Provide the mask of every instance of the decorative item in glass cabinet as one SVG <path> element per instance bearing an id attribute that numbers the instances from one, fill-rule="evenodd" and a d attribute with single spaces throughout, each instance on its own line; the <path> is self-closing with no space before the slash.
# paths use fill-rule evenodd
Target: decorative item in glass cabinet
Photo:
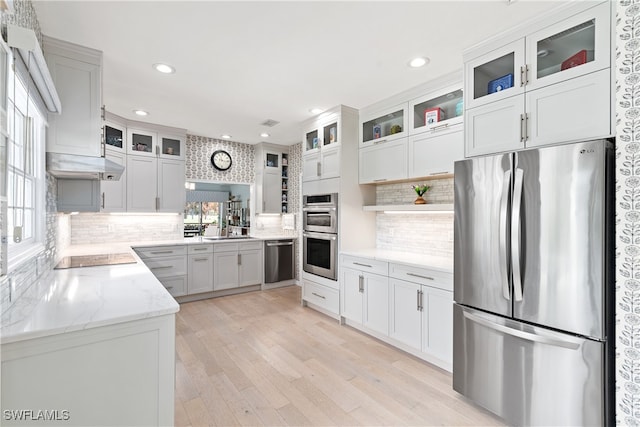
<path id="1" fill-rule="evenodd" d="M 382 135 L 382 129 L 381 125 L 377 124 L 374 124 L 373 127 L 373 139 L 377 139 L 381 137 Z"/>

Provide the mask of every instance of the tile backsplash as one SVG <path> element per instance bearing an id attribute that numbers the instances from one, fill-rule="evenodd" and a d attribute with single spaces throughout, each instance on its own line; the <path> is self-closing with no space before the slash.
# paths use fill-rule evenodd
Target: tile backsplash
<path id="1" fill-rule="evenodd" d="M 70 216 L 70 236 L 72 245 L 79 244 L 95 243 L 156 241 L 178 239 L 183 239 L 183 216 L 179 214 L 123 214 L 82 213 Z"/>
<path id="2" fill-rule="evenodd" d="M 376 216 L 376 248 L 381 249 L 423 254 L 453 258 L 453 213 L 432 213 L 428 214 L 407 212 L 390 214 L 379 212 Z M 376 185 L 376 205 L 403 205 L 412 204 L 417 196 L 411 185 L 426 184 L 432 187 L 423 197 L 428 203 L 437 204 L 453 204 L 454 195 L 453 178 L 445 178 L 420 181 Z"/>

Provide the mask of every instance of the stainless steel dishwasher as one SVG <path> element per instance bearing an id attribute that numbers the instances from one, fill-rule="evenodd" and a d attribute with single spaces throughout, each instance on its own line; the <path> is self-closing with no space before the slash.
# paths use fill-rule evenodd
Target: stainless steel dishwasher
<path id="1" fill-rule="evenodd" d="M 277 240 L 269 240 L 265 241 L 265 283 L 274 283 L 295 278 L 294 277 L 295 254 L 294 249 L 295 247 L 293 239 L 281 239 Z"/>

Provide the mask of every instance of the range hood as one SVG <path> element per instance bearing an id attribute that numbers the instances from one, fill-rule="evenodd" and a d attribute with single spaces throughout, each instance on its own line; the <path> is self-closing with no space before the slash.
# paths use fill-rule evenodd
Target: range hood
<path id="1" fill-rule="evenodd" d="M 115 162 L 102 157 L 96 157 L 46 152 L 46 164 L 47 170 L 51 175 L 60 178 L 106 180 L 119 180 L 125 168 L 119 164 Z"/>

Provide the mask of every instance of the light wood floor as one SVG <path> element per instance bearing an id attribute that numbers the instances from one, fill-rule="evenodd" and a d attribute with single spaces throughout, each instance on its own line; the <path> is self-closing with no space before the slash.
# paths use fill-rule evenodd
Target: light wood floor
<path id="1" fill-rule="evenodd" d="M 292 426 L 459 425 L 504 425 L 486 411 L 469 403 L 451 389 L 451 374 L 359 332 L 300 304 L 300 288 L 296 286 L 283 288 L 182 304 L 176 323 L 176 406 L 175 421 L 177 426 L 221 426 L 244 425 Z"/>

